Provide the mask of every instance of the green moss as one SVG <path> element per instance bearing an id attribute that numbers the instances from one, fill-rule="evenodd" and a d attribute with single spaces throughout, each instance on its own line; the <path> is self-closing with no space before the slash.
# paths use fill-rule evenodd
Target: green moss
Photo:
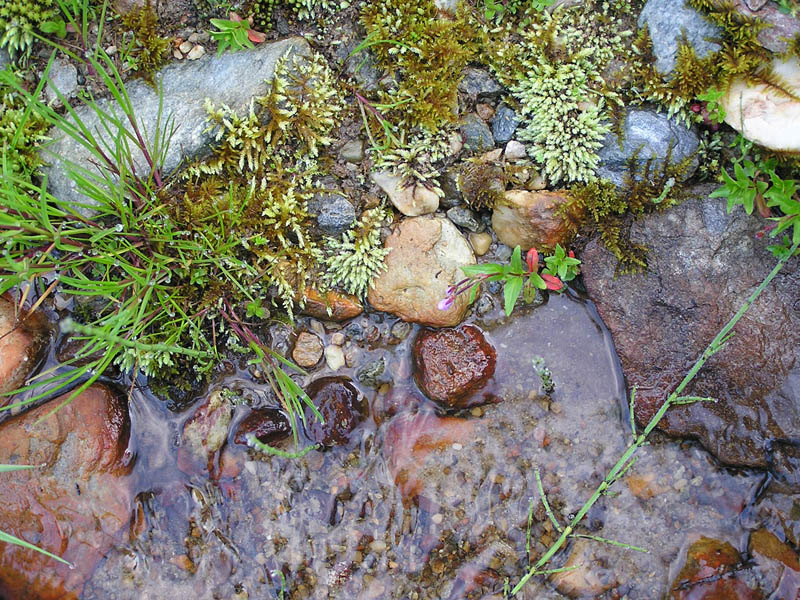
<path id="1" fill-rule="evenodd" d="M 154 83 L 153 77 L 160 67 L 164 65 L 169 56 L 169 40 L 158 36 L 157 29 L 159 24 L 157 15 L 151 5 L 151 0 L 146 0 L 145 4 L 135 7 L 121 18 L 123 26 L 132 32 L 134 46 L 131 50 L 131 58 L 138 75 L 150 83 Z"/>
<path id="2" fill-rule="evenodd" d="M 460 167 L 457 182 L 458 188 L 467 204 L 472 208 L 476 210 L 487 208 L 491 209 L 504 196 L 507 177 L 503 167 L 496 161 L 489 161 L 479 157 L 464 162 Z"/>
<path id="3" fill-rule="evenodd" d="M 324 260 L 326 269 L 323 275 L 323 281 L 329 285 L 341 287 L 349 293 L 361 297 L 365 296 L 373 278 L 385 269 L 384 259 L 390 250 L 382 247 L 380 236 L 380 228 L 382 223 L 391 217 L 391 212 L 384 207 L 380 206 L 365 211 L 360 219 L 350 230 L 343 234 L 341 240 L 330 238 L 325 247 L 326 256 Z"/>
<path id="4" fill-rule="evenodd" d="M 330 10 L 337 6 L 341 3 L 325 0 L 254 0 L 252 4 L 251 9 L 254 20 L 253 22 L 257 30 L 264 32 L 269 31 L 272 27 L 273 15 L 274 9 L 281 4 L 292 11 L 298 19 L 305 20 L 316 17 L 324 10 Z"/>
<path id="5" fill-rule="evenodd" d="M 3 86 L 0 90 L 0 150 L 10 172 L 16 174 L 31 174 L 42 162 L 39 155 L 39 148 L 46 141 L 49 125 L 45 119 L 35 111 L 30 111 L 26 114 L 27 103 L 17 94 L 13 92 L 11 88 Z"/>
<path id="6" fill-rule="evenodd" d="M 0 48 L 6 48 L 12 56 L 29 52 L 34 39 L 34 33 L 41 33 L 40 28 L 43 23 L 58 16 L 59 12 L 55 0 L 3 0 L 0 10 Z"/>

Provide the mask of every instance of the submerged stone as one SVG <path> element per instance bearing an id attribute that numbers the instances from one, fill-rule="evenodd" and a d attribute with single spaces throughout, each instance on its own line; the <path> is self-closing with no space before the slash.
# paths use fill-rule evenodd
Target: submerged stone
<path id="1" fill-rule="evenodd" d="M 35 469 L 0 473 L 0 529 L 60 556 L 74 565 L 74 569 L 34 551 L 5 543 L 0 558 L 0 594 L 5 598 L 24 598 L 34 600 L 75 600 L 80 597 L 84 583 L 129 524 L 133 491 L 127 476 L 129 457 L 126 453 L 130 426 L 127 407 L 109 388 L 95 384 L 52 414 L 58 406 L 70 397 L 66 394 L 0 425 L 0 463 L 41 466 Z"/>
<path id="2" fill-rule="evenodd" d="M 271 445 L 291 435 L 291 426 L 288 419 L 281 410 L 277 408 L 266 407 L 256 409 L 243 419 L 236 430 L 234 438 L 235 443 L 242 445 L 247 445 L 247 434 L 253 434 L 261 443 Z"/>
<path id="3" fill-rule="evenodd" d="M 494 374 L 496 362 L 496 351 L 486 339 L 480 329 L 472 325 L 465 325 L 456 329 L 424 330 L 419 333 L 413 344 L 414 377 L 420 388 L 427 397 L 446 408 L 462 408 L 491 401 L 493 397 L 475 397 Z"/>
<path id="4" fill-rule="evenodd" d="M 706 537 L 701 537 L 688 548 L 685 563 L 672 584 L 669 596 L 670 600 L 688 600 L 726 598 L 741 600 L 759 600 L 763 597 L 760 591 L 749 586 L 739 570 L 741 559 L 739 553 L 730 543 Z"/>
<path id="5" fill-rule="evenodd" d="M 229 426 L 233 415 L 233 406 L 225 397 L 220 389 L 212 393 L 207 401 L 201 405 L 184 425 L 181 444 L 178 450 L 178 462 L 180 469 L 187 473 L 207 472 L 213 474 L 216 470 L 216 458 L 224 445 L 227 438 Z"/>
<path id="6" fill-rule="evenodd" d="M 320 423 L 309 409 L 305 410 L 306 420 L 306 431 L 310 439 L 325 446 L 345 445 L 349 442 L 351 433 L 359 425 L 366 415 L 366 404 L 362 395 L 349 378 L 343 377 L 323 377 L 312 382 L 305 391 L 326 422 Z"/>
<path id="7" fill-rule="evenodd" d="M 21 386 L 30 372 L 36 365 L 41 357 L 44 345 L 48 338 L 47 323 L 41 313 L 36 312 L 29 317 L 25 318 L 25 314 L 16 314 L 14 303 L 0 296 L 0 394 L 11 391 Z M 0 397 L 0 405 L 8 404 L 10 399 L 6 397 Z"/>

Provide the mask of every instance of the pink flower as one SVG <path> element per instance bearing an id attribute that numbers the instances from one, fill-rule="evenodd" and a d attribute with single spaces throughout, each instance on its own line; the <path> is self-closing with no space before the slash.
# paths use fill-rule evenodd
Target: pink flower
<path id="1" fill-rule="evenodd" d="M 552 275 L 546 273 L 541 275 L 542 278 L 545 282 L 547 289 L 556 291 L 561 289 L 564 286 L 560 279 Z"/>
<path id="2" fill-rule="evenodd" d="M 453 306 L 455 300 L 455 296 L 449 295 L 443 299 L 436 305 L 439 310 L 445 311 L 449 309 Z"/>
<path id="3" fill-rule="evenodd" d="M 528 268 L 530 273 L 538 272 L 539 265 L 538 262 L 538 252 L 534 246 L 527 251 L 526 260 Z"/>

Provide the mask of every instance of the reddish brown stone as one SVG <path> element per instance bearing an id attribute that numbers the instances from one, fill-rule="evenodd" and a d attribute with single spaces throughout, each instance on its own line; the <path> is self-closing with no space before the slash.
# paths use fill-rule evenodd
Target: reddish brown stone
<path id="1" fill-rule="evenodd" d="M 324 348 L 322 342 L 318 336 L 309 332 L 300 332 L 295 343 L 292 353 L 292 357 L 299 367 L 308 368 L 316 366 L 322 357 Z"/>
<path id="2" fill-rule="evenodd" d="M 355 296 L 344 294 L 334 291 L 329 291 L 322 295 L 316 290 L 308 287 L 304 292 L 304 298 L 305 304 L 301 311 L 302 314 L 308 315 L 320 319 L 332 321 L 343 321 L 357 316 L 363 312 L 363 307 Z"/>
<path id="3" fill-rule="evenodd" d="M 239 425 L 233 440 L 238 444 L 247 445 L 246 436 L 252 433 L 262 443 L 271 445 L 291 434 L 291 427 L 288 418 L 278 408 L 259 408 L 251 412 Z"/>
<path id="4" fill-rule="evenodd" d="M 521 246 L 523 252 L 533 247 L 551 252 L 557 244 L 566 245 L 575 232 L 581 216 L 576 213 L 562 214 L 563 207 L 569 200 L 569 196 L 563 191 L 544 191 L 510 190 L 505 193 L 504 198 L 496 204 L 492 217 L 492 227 L 499 240 L 510 247 Z"/>
<path id="5" fill-rule="evenodd" d="M 343 445 L 349 441 L 350 434 L 364 418 L 366 410 L 364 398 L 348 377 L 323 377 L 312 382 L 306 390 L 308 395 L 323 417 L 325 422 L 321 424 L 309 409 L 306 409 L 306 430 L 310 439 L 325 446 Z"/>
<path id="6" fill-rule="evenodd" d="M 126 474 L 128 470 L 126 451 L 129 433 L 129 419 L 126 405 L 105 386 L 94 385 L 53 414 L 48 414 L 68 398 L 67 394 L 0 425 L 0 464 L 45 465 L 41 468 L 0 474 L 0 529 L 28 541 L 64 558 L 76 566 L 72 569 L 39 553 L 4 543 L 0 557 L 0 596 L 10 599 L 69 600 L 79 598 L 84 583 L 118 536 L 128 529 L 132 500 L 132 490 Z"/>
<path id="7" fill-rule="evenodd" d="M 496 362 L 496 352 L 476 326 L 466 325 L 455 329 L 424 330 L 419 333 L 413 345 L 414 377 L 420 388 L 427 397 L 447 408 L 462 408 L 491 401 L 491 398 L 474 398 L 476 392 L 483 388 L 494 373 Z"/>
<path id="8" fill-rule="evenodd" d="M 671 586 L 670 599 L 677 600 L 758 600 L 762 598 L 761 592 L 750 588 L 743 580 L 737 577 L 738 569 L 741 564 L 741 558 L 737 550 L 729 543 L 705 537 L 701 537 L 688 548 L 685 564 Z"/>
<path id="9" fill-rule="evenodd" d="M 776 561 L 795 571 L 800 572 L 800 559 L 798 559 L 798 553 L 788 545 L 782 542 L 772 533 L 766 529 L 760 529 L 753 532 L 750 537 L 749 544 L 749 550 L 751 555 L 763 557 L 770 560 Z"/>
<path id="10" fill-rule="evenodd" d="M 0 297 L 0 393 L 11 391 L 21 386 L 29 372 L 37 364 L 48 337 L 46 320 L 37 312 L 25 319 L 25 313 L 17 314 L 15 310 L 15 304 L 5 298 Z M 1 397 L 0 406 L 8 403 L 9 397 Z"/>

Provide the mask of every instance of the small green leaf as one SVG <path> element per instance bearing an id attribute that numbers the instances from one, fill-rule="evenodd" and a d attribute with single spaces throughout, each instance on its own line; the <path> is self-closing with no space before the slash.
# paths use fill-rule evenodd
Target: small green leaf
<path id="1" fill-rule="evenodd" d="M 510 265 L 513 273 L 523 273 L 523 269 L 521 255 L 521 248 L 518 244 L 514 250 L 512 254 Z"/>
<path id="2" fill-rule="evenodd" d="M 504 288 L 504 307 L 506 315 L 510 316 L 522 290 L 523 284 L 522 277 L 514 277 L 507 281 Z"/>

